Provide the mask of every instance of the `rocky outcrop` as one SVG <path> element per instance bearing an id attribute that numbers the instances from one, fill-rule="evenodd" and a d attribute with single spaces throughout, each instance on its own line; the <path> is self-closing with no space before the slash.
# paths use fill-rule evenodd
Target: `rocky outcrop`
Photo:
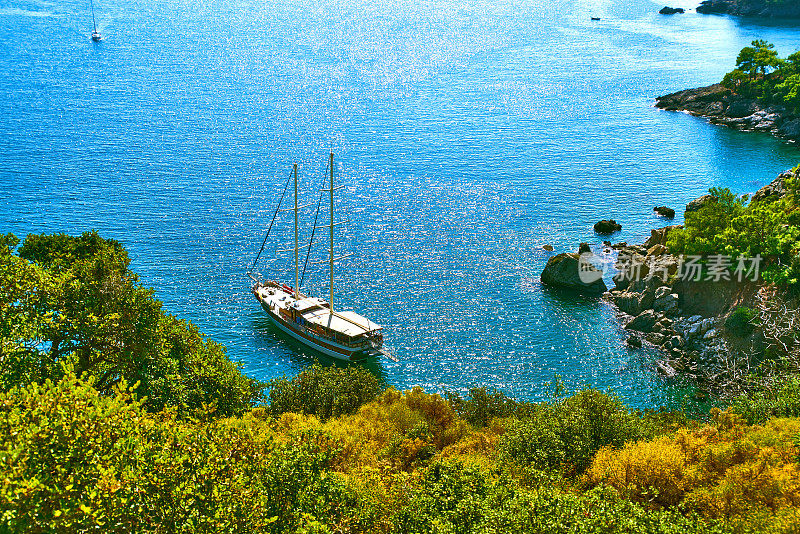
<path id="1" fill-rule="evenodd" d="M 692 201 L 687 204 L 685 209 L 685 213 L 688 213 L 697 211 L 707 204 L 712 202 L 716 202 L 718 200 L 710 194 L 706 194 Z"/>
<path id="2" fill-rule="evenodd" d="M 715 84 L 710 86 L 680 91 L 656 98 L 656 107 L 672 111 L 685 111 L 697 116 L 708 118 L 713 123 L 726 125 L 737 129 L 769 132 L 776 136 L 792 140 L 800 140 L 800 118 L 790 112 L 784 106 L 762 104 L 756 100 L 738 95 L 720 84 Z"/>
<path id="3" fill-rule="evenodd" d="M 654 246 L 659 245 L 666 246 L 669 234 L 673 229 L 683 228 L 683 225 L 672 225 L 658 229 L 652 229 L 650 238 L 645 241 L 644 246 L 649 251 Z"/>
<path id="4" fill-rule="evenodd" d="M 659 14 L 665 15 L 682 14 L 686 11 L 682 8 L 674 8 L 667 6 L 666 6 L 659 10 Z"/>
<path id="5" fill-rule="evenodd" d="M 608 235 L 622 230 L 622 226 L 613 219 L 607 220 L 602 220 L 594 224 L 594 231 L 599 234 Z"/>
<path id="6" fill-rule="evenodd" d="M 774 180 L 769 184 L 763 187 L 753 194 L 751 201 L 776 200 L 781 198 L 788 193 L 786 181 L 787 180 L 800 177 L 800 166 L 796 169 L 791 169 L 782 173 Z"/>
<path id="7" fill-rule="evenodd" d="M 671 219 L 675 217 L 675 210 L 671 208 L 664 206 L 657 206 L 652 209 L 660 216 L 665 217 Z"/>
<path id="8" fill-rule="evenodd" d="M 697 13 L 708 14 L 729 14 L 732 10 L 733 2 L 726 0 L 704 0 L 696 9 Z"/>
<path id="9" fill-rule="evenodd" d="M 786 19 L 787 18 L 800 18 L 800 5 L 794 0 L 704 0 L 696 9 L 697 13 L 708 14 L 726 14 L 750 17 L 762 17 Z"/>
<path id="10" fill-rule="evenodd" d="M 608 288 L 602 278 L 602 271 L 593 265 L 591 261 L 591 254 L 561 253 L 549 259 L 541 275 L 541 280 L 543 284 L 555 287 L 567 288 L 589 294 L 603 294 Z"/>
<path id="11" fill-rule="evenodd" d="M 617 267 L 619 272 L 614 278 L 615 287 L 609 292 L 609 298 L 618 308 L 621 320 L 628 334 L 626 345 L 633 349 L 645 342 L 656 347 L 664 354 L 664 359 L 656 362 L 656 370 L 669 378 L 679 374 L 694 378 L 705 388 L 713 388 L 715 377 L 721 374 L 729 363 L 731 347 L 728 337 L 722 334 L 726 318 L 735 308 L 743 303 L 751 302 L 757 288 L 756 284 L 732 281 L 693 281 L 677 276 L 680 262 L 678 258 L 669 254 L 664 245 L 670 232 L 680 226 L 674 226 L 653 230 L 645 245 L 650 245 L 649 250 L 642 246 L 627 246 L 618 252 Z M 632 262 L 642 264 L 640 269 L 632 279 L 627 279 L 630 272 L 624 264 Z"/>
<path id="12" fill-rule="evenodd" d="M 651 332 L 656 324 L 659 318 L 655 311 L 649 309 L 642 312 L 631 320 L 626 326 L 625 328 L 629 330 L 633 330 L 646 333 Z"/>
<path id="13" fill-rule="evenodd" d="M 618 317 L 626 332 L 625 344 L 633 350 L 646 343 L 661 351 L 663 359 L 656 362 L 654 370 L 668 377 L 681 375 L 692 378 L 705 397 L 708 392 L 736 395 L 741 393 L 741 381 L 762 361 L 771 343 L 764 333 L 764 321 L 748 323 L 750 328 L 734 327 L 749 315 L 762 313 L 764 304 L 771 298 L 769 291 L 776 291 L 774 286 L 765 286 L 763 281 L 755 281 L 735 276 L 711 276 L 708 271 L 690 276 L 685 264 L 669 253 L 666 247 L 670 234 L 682 226 L 675 225 L 651 231 L 651 235 L 642 246 L 619 244 L 612 247 L 617 253 L 617 274 L 613 277 L 614 286 L 605 297 L 618 307 Z M 788 179 L 800 179 L 800 168 L 786 171 L 753 195 L 753 202 L 767 202 L 787 194 Z M 709 194 L 692 202 L 686 209 L 689 213 L 714 200 Z M 774 310 L 779 315 L 786 315 L 786 310 L 797 309 L 798 305 L 775 305 Z"/>

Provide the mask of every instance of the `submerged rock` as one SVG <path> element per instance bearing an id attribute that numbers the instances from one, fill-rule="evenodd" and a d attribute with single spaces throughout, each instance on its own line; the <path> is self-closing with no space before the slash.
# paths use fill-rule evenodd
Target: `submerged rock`
<path id="1" fill-rule="evenodd" d="M 542 246 L 542 249 L 549 252 L 553 252 L 554 251 L 554 247 L 552 245 L 546 244 Z"/>
<path id="2" fill-rule="evenodd" d="M 567 288 L 590 294 L 601 294 L 607 291 L 607 287 L 602 278 L 603 272 L 594 265 L 591 260 L 591 254 L 561 253 L 549 259 L 541 275 L 541 282 L 550 286 Z"/>

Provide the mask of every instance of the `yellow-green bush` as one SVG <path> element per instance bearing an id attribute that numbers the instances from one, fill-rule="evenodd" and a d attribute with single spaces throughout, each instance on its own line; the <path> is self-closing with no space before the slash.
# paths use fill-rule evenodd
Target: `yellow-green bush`
<path id="1" fill-rule="evenodd" d="M 665 506 L 674 505 L 681 501 L 685 493 L 685 479 L 686 461 L 682 450 L 671 437 L 661 437 L 654 440 L 629 443 L 621 450 L 607 447 L 598 451 L 590 468 L 586 474 L 587 480 L 594 485 L 603 483 L 615 488 L 622 494 L 634 501 L 642 503 L 654 502 Z"/>
<path id="2" fill-rule="evenodd" d="M 442 449 L 458 441 L 466 433 L 467 425 L 456 417 L 448 403 L 438 395 L 425 393 L 419 388 L 402 393 L 390 388 L 372 402 L 362 406 L 356 414 L 342 417 L 325 425 L 328 432 L 341 442 L 340 460 L 345 464 L 377 467 L 381 466 L 402 470 L 409 470 L 420 462 L 425 462 Z"/>
<path id="3" fill-rule="evenodd" d="M 761 426 L 747 426 L 739 416 L 731 411 L 712 410 L 714 423 L 695 430 L 682 429 L 672 436 L 628 444 L 621 450 L 603 449 L 596 456 L 587 474 L 587 481 L 592 484 L 606 484 L 636 501 L 672 505 L 680 503 L 709 517 L 736 517 L 767 510 L 771 513 L 800 508 L 800 466 L 797 462 L 797 448 L 792 440 L 800 430 L 800 419 L 774 419 Z"/>
<path id="4" fill-rule="evenodd" d="M 282 532 L 318 522 L 327 528 L 352 518 L 353 505 L 369 510 L 357 488 L 350 487 L 348 479 L 330 469 L 339 452 L 339 443 L 308 420 L 308 428 L 288 426 L 286 434 L 277 436 L 266 420 L 257 416 L 211 420 L 182 420 L 172 411 L 149 415 L 127 388 L 118 388 L 113 395 L 102 395 L 88 383 L 68 374 L 58 382 L 13 389 L 0 395 L 0 532 L 72 532 L 112 530 L 122 532 Z M 369 513 L 359 517 L 364 532 L 369 530 Z"/>

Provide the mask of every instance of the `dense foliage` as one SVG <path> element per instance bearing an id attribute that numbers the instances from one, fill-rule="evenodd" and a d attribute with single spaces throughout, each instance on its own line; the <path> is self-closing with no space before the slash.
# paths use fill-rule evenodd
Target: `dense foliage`
<path id="1" fill-rule="evenodd" d="M 800 376 L 792 376 L 783 380 L 769 388 L 764 388 L 748 396 L 740 396 L 733 401 L 733 408 L 750 424 L 762 424 L 772 418 L 779 417 L 791 417 L 800 418 Z"/>
<path id="2" fill-rule="evenodd" d="M 516 475 L 495 452 L 506 423 L 499 419 L 483 430 L 469 428 L 441 397 L 414 390 L 402 394 L 391 389 L 353 413 L 321 423 L 315 416 L 286 413 L 276 418 L 260 407 L 237 419 L 178 419 L 172 411 L 149 414 L 123 382 L 111 394 L 101 395 L 90 381 L 79 380 L 67 369 L 60 381 L 14 388 L 0 396 L 0 475 L 0 517 L 7 530 L 33 532 L 73 532 L 95 530 L 123 532 L 480 532 L 492 531 L 549 532 L 688 532 L 723 531 L 724 525 L 685 512 L 652 510 L 600 488 L 585 492 L 578 489 L 579 480 L 534 485 Z M 596 392 L 584 393 L 605 406 L 617 405 Z"/>
<path id="3" fill-rule="evenodd" d="M 627 443 L 623 449 L 604 448 L 596 456 L 586 478 L 591 484 L 607 484 L 635 502 L 657 504 L 666 508 L 682 503 L 708 517 L 732 517 L 745 522 L 748 517 L 759 517 L 765 524 L 761 527 L 773 532 L 800 528 L 800 466 L 797 462 L 797 449 L 792 439 L 800 433 L 800 419 L 772 419 L 763 426 L 747 426 L 736 412 L 714 409 L 714 423 L 695 430 L 681 429 L 673 435 L 660 437 L 654 440 Z"/>
<path id="4" fill-rule="evenodd" d="M 313 522 L 316 514 L 334 522 L 351 503 L 344 484 L 327 468 L 338 450 L 324 434 L 309 432 L 276 436 L 255 413 L 244 418 L 203 422 L 178 419 L 169 411 L 150 416 L 123 382 L 109 395 L 100 395 L 91 381 L 84 382 L 68 372 L 58 383 L 32 384 L 0 395 L 0 471 L 4 480 L 0 489 L 0 512 L 3 524 L 12 532 L 82 532 L 86 531 L 145 532 L 280 532 Z"/>
<path id="5" fill-rule="evenodd" d="M 365 403 L 374 399 L 381 392 L 381 383 L 374 375 L 364 368 L 356 367 L 345 369 L 337 367 L 324 367 L 316 364 L 298 373 L 296 377 L 289 379 L 285 377 L 273 380 L 269 384 L 269 410 L 274 415 L 290 412 L 316 415 L 322 421 L 354 412 Z"/>
<path id="6" fill-rule="evenodd" d="M 129 268 L 130 258 L 118 242 L 101 238 L 96 232 L 88 232 L 78 237 L 63 235 L 29 235 L 17 255 L 13 250 L 20 241 L 10 234 L 0 243 L 0 390 L 62 377 L 64 363 L 69 363 L 78 375 L 85 373 L 93 376 L 94 388 L 101 392 L 110 392 L 123 380 L 136 387 L 137 396 L 145 399 L 145 406 L 154 412 L 171 405 L 182 413 L 200 409 L 212 403 L 221 415 L 239 413 L 253 405 L 260 397 L 261 384 L 242 375 L 238 367 L 227 358 L 224 347 L 204 338 L 194 325 L 165 313 L 151 290 L 141 286 L 136 275 Z"/>
<path id="7" fill-rule="evenodd" d="M 686 213 L 684 228 L 670 232 L 667 246 L 670 252 L 676 254 L 709 256 L 722 255 L 730 258 L 732 271 L 738 266 L 739 258 L 761 257 L 760 274 L 763 279 L 796 290 L 800 289 L 800 200 L 797 179 L 790 179 L 786 185 L 789 193 L 778 199 L 767 198 L 747 204 L 741 197 L 737 197 L 728 189 L 710 188 L 711 199 L 696 211 Z"/>
<path id="8" fill-rule="evenodd" d="M 119 244 L 90 233 L 80 237 L 31 236 L 17 255 L 14 236 L 0 238 L 0 379 L 0 532 L 147 532 L 448 533 L 528 532 L 533 533 L 649 533 L 796 532 L 800 527 L 800 386 L 796 381 L 752 398 L 739 398 L 732 411 L 713 411 L 709 425 L 690 420 L 680 413 L 630 411 L 615 396 L 587 388 L 567 397 L 557 379 L 549 402 L 518 402 L 493 389 L 473 388 L 467 397 L 388 389 L 365 369 L 312 366 L 295 377 L 272 381 L 267 405 L 252 407 L 259 388 L 242 376 L 217 345 L 203 339 L 194 327 L 168 316 L 128 269 L 128 256 Z"/>
<path id="9" fill-rule="evenodd" d="M 741 95 L 758 99 L 768 104 L 778 104 L 783 105 L 796 113 L 800 113 L 800 52 L 796 52 L 783 59 L 779 57 L 773 45 L 763 40 L 754 40 L 749 47 L 743 48 L 737 57 L 736 68 L 724 77 L 722 84 Z"/>
<path id="10" fill-rule="evenodd" d="M 66 369 L 59 381 L 13 388 L 0 397 L 0 530 L 32 532 L 377 532 L 778 532 L 800 527 L 800 472 L 794 440 L 800 432 L 800 419 L 773 419 L 763 426 L 749 426 L 733 412 L 715 412 L 712 424 L 702 425 L 668 417 L 632 414 L 614 398 L 591 389 L 537 408 L 532 416 L 492 418 L 486 426 L 474 427 L 459 418 L 444 398 L 415 389 L 404 393 L 389 389 L 351 414 L 322 421 L 313 416 L 287 412 L 274 417 L 267 408 L 257 408 L 238 418 L 178 418 L 173 410 L 149 413 L 123 381 L 107 395 Z M 583 414 L 562 423 L 558 419 L 569 416 L 566 406 Z M 544 430 L 537 430 L 537 421 L 546 421 Z"/>

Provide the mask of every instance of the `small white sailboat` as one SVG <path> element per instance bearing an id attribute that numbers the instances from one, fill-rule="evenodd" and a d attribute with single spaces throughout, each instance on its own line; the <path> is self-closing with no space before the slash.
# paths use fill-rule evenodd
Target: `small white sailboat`
<path id="1" fill-rule="evenodd" d="M 334 310 L 334 263 L 348 256 L 334 257 L 334 228 L 342 223 L 334 221 L 334 183 L 333 156 L 331 152 L 329 164 L 330 174 L 329 187 L 321 191 L 329 193 L 330 205 L 330 224 L 313 227 L 329 229 L 330 246 L 328 259 L 318 263 L 329 263 L 329 293 L 328 300 L 300 293 L 299 264 L 299 250 L 311 247 L 314 235 L 308 245 L 300 246 L 298 236 L 298 212 L 303 206 L 299 206 L 297 187 L 297 164 L 293 168 L 294 190 L 294 208 L 281 210 L 279 203 L 275 216 L 279 211 L 294 211 L 294 247 L 285 249 L 278 252 L 294 252 L 294 287 L 275 280 L 263 281 L 253 273 L 258 257 L 247 274 L 253 281 L 252 292 L 273 324 L 284 332 L 305 345 L 336 359 L 350 361 L 357 361 L 385 354 L 389 359 L 397 360 L 383 347 L 383 330 L 381 326 L 354 312 Z"/>
<path id="2" fill-rule="evenodd" d="M 93 0 L 91 0 L 91 7 L 93 23 L 93 30 L 91 36 L 92 41 L 97 42 L 102 41 L 102 35 L 97 29 L 94 11 L 93 6 Z"/>

